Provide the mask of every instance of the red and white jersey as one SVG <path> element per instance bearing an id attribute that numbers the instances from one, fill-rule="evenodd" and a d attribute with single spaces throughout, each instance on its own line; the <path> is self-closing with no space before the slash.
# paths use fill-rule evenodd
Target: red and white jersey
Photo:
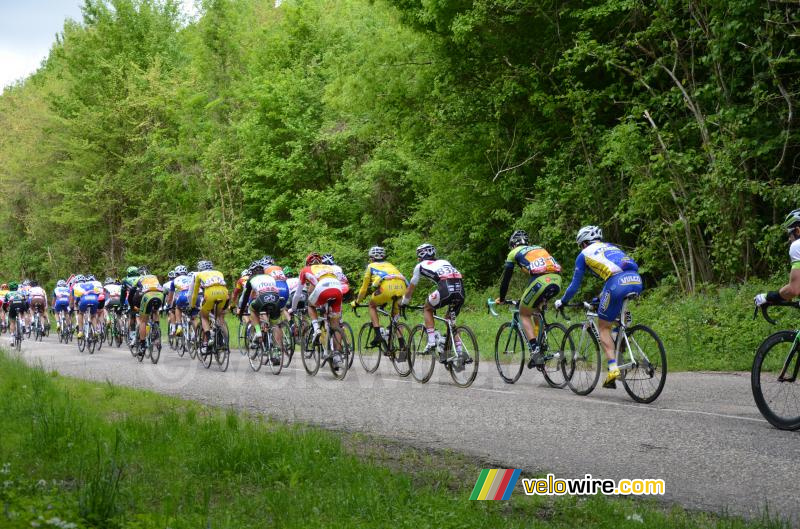
<path id="1" fill-rule="evenodd" d="M 336 267 L 328 265 L 318 264 L 304 267 L 299 274 L 299 284 L 302 286 L 311 285 L 312 289 L 316 286 L 319 281 L 325 278 L 329 278 L 338 279 L 335 268 Z"/>
<path id="2" fill-rule="evenodd" d="M 286 281 L 286 277 L 282 268 L 282 267 L 276 265 L 272 265 L 265 268 L 264 270 L 264 274 L 270 276 L 276 281 Z"/>
<path id="3" fill-rule="evenodd" d="M 421 277 L 425 277 L 436 283 L 446 280 L 462 279 L 462 275 L 449 261 L 441 259 L 429 260 L 420 261 L 414 269 L 410 284 L 417 285 Z"/>

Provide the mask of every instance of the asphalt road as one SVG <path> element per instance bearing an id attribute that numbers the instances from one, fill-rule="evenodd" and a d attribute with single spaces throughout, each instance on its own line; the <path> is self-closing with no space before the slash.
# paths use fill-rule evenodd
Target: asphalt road
<path id="1" fill-rule="evenodd" d="M 663 394 L 651 405 L 634 404 L 620 386 L 618 390 L 596 389 L 588 398 L 548 387 L 539 373 L 527 370 L 515 386 L 502 383 L 492 363 L 484 362 L 476 382 L 467 390 L 453 386 L 446 371 L 438 365 L 431 381 L 424 385 L 396 376 L 386 361 L 375 375 L 365 374 L 357 360 L 344 381 L 336 381 L 324 368 L 316 377 L 308 377 L 297 359 L 279 376 L 270 375 L 267 365 L 258 373 L 252 372 L 246 359 L 234 351 L 228 372 L 204 369 L 197 361 L 179 357 L 165 346 L 158 365 L 136 362 L 125 349 L 104 349 L 91 356 L 79 353 L 75 345 L 61 345 L 51 336 L 45 343 L 24 342 L 22 356 L 31 363 L 40 363 L 65 375 L 147 389 L 221 406 L 254 411 L 282 420 L 309 423 L 335 429 L 366 432 L 423 447 L 447 448 L 485 459 L 505 468 L 523 468 L 523 477 L 550 471 L 558 477 L 635 478 L 660 478 L 666 481 L 666 500 L 690 508 L 757 517 L 768 507 L 769 513 L 799 522 L 800 516 L 796 479 L 800 472 L 800 432 L 777 431 L 761 418 L 750 393 L 749 373 L 669 373 Z"/>

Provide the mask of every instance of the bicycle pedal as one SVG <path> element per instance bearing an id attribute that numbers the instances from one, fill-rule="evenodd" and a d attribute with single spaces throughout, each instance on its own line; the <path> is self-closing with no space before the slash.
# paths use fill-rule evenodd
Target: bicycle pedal
<path id="1" fill-rule="evenodd" d="M 613 380 L 609 382 L 604 382 L 603 387 L 603 388 L 610 389 L 617 389 L 616 380 Z"/>

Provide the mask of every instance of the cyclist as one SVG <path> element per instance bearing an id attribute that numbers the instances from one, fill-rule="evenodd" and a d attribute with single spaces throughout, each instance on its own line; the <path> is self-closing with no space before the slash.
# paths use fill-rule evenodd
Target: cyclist
<path id="1" fill-rule="evenodd" d="M 307 302 L 308 312 L 312 322 L 314 338 L 320 333 L 320 325 L 321 321 L 318 317 L 317 309 L 324 306 L 331 300 L 329 319 L 332 328 L 338 331 L 342 302 L 342 282 L 338 279 L 336 271 L 332 266 L 322 264 L 322 256 L 316 252 L 312 252 L 307 256 L 305 261 L 306 265 L 299 274 L 299 283 L 297 289 L 310 288 L 311 292 L 308 296 Z M 290 314 L 295 312 L 299 303 L 300 297 L 296 292 L 292 299 L 292 306 Z M 323 361 L 327 359 L 330 352 L 326 351 Z"/>
<path id="2" fill-rule="evenodd" d="M 49 329 L 50 325 L 47 308 L 47 299 L 46 292 L 39 284 L 37 280 L 32 280 L 30 287 L 30 302 L 31 310 L 40 314 L 43 319 L 43 328 L 45 331 Z"/>
<path id="3" fill-rule="evenodd" d="M 176 329 L 175 313 L 173 309 L 173 305 L 170 303 L 169 294 L 172 290 L 172 286 L 176 275 L 174 269 L 169 271 L 167 275 L 168 280 L 165 284 L 164 282 L 162 291 L 164 294 L 165 299 L 163 300 L 163 310 L 167 312 L 168 326 L 168 335 L 173 337 Z"/>
<path id="4" fill-rule="evenodd" d="M 250 269 L 251 268 L 247 268 L 242 271 L 238 280 L 237 280 L 232 293 L 231 298 L 235 301 L 233 309 L 234 314 L 237 314 L 238 307 L 241 305 L 243 292 L 245 286 L 251 274 Z"/>
<path id="5" fill-rule="evenodd" d="M 349 280 L 344 273 L 342 268 L 336 264 L 334 257 L 331 253 L 322 254 L 322 264 L 333 267 L 336 275 L 342 285 L 342 294 L 343 302 L 350 302 L 353 298 L 353 294 L 350 289 Z"/>
<path id="6" fill-rule="evenodd" d="M 381 342 L 381 337 L 385 334 L 385 330 L 381 328 L 377 308 L 392 302 L 393 298 L 401 299 L 406 295 L 407 283 L 405 278 L 395 266 L 386 261 L 386 249 L 379 246 L 373 246 L 368 253 L 370 261 L 366 268 L 361 287 L 357 294 L 356 299 L 350 304 L 354 307 L 364 299 L 370 290 L 372 291 L 369 303 L 369 311 L 373 329 L 373 339 L 369 346 L 378 348 Z M 393 302 L 391 318 L 396 318 L 399 312 L 399 304 Z M 404 347 L 401 336 L 400 350 Z"/>
<path id="7" fill-rule="evenodd" d="M 754 300 L 756 307 L 770 304 L 779 303 L 783 301 L 789 301 L 800 295 L 800 209 L 795 209 L 788 214 L 785 220 L 782 224 L 782 228 L 786 231 L 790 245 L 789 252 L 791 267 L 788 283 L 776 291 L 770 291 L 765 293 L 761 293 L 755 296 Z"/>
<path id="8" fill-rule="evenodd" d="M 264 312 L 269 319 L 269 323 L 273 325 L 275 340 L 279 347 L 283 349 L 283 341 L 282 330 L 279 324 L 281 316 L 281 309 L 287 299 L 281 297 L 281 289 L 273 275 L 266 273 L 264 259 L 252 263 L 249 269 L 249 278 L 245 285 L 239 304 L 239 314 L 244 314 L 245 306 L 249 306 L 249 318 L 254 330 L 254 337 L 259 341 L 263 340 L 261 333 L 261 316 Z M 284 273 L 278 267 L 274 267 L 279 269 L 281 278 Z M 281 360 L 273 357 L 273 362 Z"/>
<path id="9" fill-rule="evenodd" d="M 62 279 L 57 281 L 56 287 L 53 292 L 53 311 L 57 316 L 61 313 L 63 313 L 63 320 L 66 325 L 70 325 L 68 313 L 70 296 L 70 291 L 65 280 Z M 61 323 L 62 318 L 57 318 L 58 324 L 58 331 L 62 332 Z"/>
<path id="10" fill-rule="evenodd" d="M 406 293 L 401 302 L 404 306 L 408 304 L 421 277 L 426 277 L 437 285 L 437 289 L 428 295 L 423 309 L 424 319 L 424 325 L 427 335 L 427 346 L 425 351 L 429 353 L 442 342 L 442 338 L 436 330 L 433 316 L 436 309 L 448 306 L 452 320 L 457 317 L 465 299 L 462 276 L 460 272 L 447 260 L 437 258 L 436 248 L 428 243 L 424 243 L 417 247 L 416 252 L 419 261 L 414 269 L 412 277 Z M 462 353 L 463 345 L 459 336 L 455 336 L 454 341 L 457 352 Z M 447 361 L 442 347 L 439 351 L 441 363 Z M 473 359 L 467 358 L 464 363 L 471 363 Z"/>
<path id="11" fill-rule="evenodd" d="M 114 311 L 119 315 L 121 311 L 121 304 L 120 300 L 121 294 L 121 286 L 117 280 L 109 276 L 105 278 L 103 287 L 106 300 L 104 310 L 105 319 L 107 324 L 111 323 L 110 311 Z"/>
<path id="12" fill-rule="evenodd" d="M 275 264 L 273 257 L 266 255 L 259 260 L 259 262 L 264 268 L 264 273 L 274 279 L 279 290 L 280 300 L 280 308 L 283 309 L 287 304 L 289 297 L 289 288 L 286 275 L 283 268 Z"/>
<path id="13" fill-rule="evenodd" d="M 495 301 L 499 304 L 504 303 L 515 265 L 519 266 L 530 278 L 529 282 L 521 297 L 519 308 L 522 324 L 526 335 L 529 339 L 529 347 L 532 354 L 528 364 L 528 368 L 544 366 L 544 360 L 537 342 L 538 332 L 538 319 L 533 318 L 533 314 L 540 315 L 540 307 L 561 292 L 561 267 L 549 253 L 542 246 L 530 245 L 528 234 L 522 230 L 517 230 L 512 233 L 508 243 L 510 251 L 507 257 L 501 282 L 499 296 Z"/>
<path id="14" fill-rule="evenodd" d="M 5 302 L 5 296 L 9 291 L 8 284 L 2 283 L 0 286 L 0 309 L 2 309 L 0 312 L 0 324 L 2 324 L 2 328 L 0 328 L 0 332 L 8 328 L 7 310 L 8 310 L 7 304 Z"/>
<path id="15" fill-rule="evenodd" d="M 84 313 L 88 311 L 90 316 L 90 323 L 96 331 L 97 319 L 97 313 L 99 309 L 99 299 L 100 295 L 103 291 L 102 285 L 91 276 L 87 277 L 79 275 L 76 282 L 73 287 L 73 298 L 77 304 L 78 310 L 78 338 L 84 338 Z"/>
<path id="16" fill-rule="evenodd" d="M 177 265 L 175 269 L 176 276 L 172 284 L 169 295 L 169 302 L 171 306 L 175 307 L 177 326 L 175 332 L 175 336 L 181 336 L 184 332 L 182 323 L 183 319 L 183 312 L 188 312 L 190 317 L 190 324 L 194 322 L 195 310 L 190 310 L 191 289 L 193 285 L 193 279 L 188 273 L 188 268 L 183 265 Z"/>
<path id="17" fill-rule="evenodd" d="M 589 225 L 581 228 L 578 232 L 576 242 L 581 250 L 577 257 L 573 276 L 570 284 L 561 299 L 557 300 L 554 305 L 556 309 L 569 302 L 577 292 L 587 268 L 591 272 L 605 281 L 604 285 L 599 297 L 598 316 L 599 338 L 607 359 L 608 373 L 603 387 L 616 388 L 616 379 L 620 375 L 614 352 L 614 341 L 611 333 L 616 321 L 620 316 L 621 309 L 626 296 L 633 293 L 640 294 L 643 288 L 642 280 L 638 273 L 638 266 L 636 262 L 615 245 L 603 242 L 603 232 L 598 226 Z"/>
<path id="18" fill-rule="evenodd" d="M 25 314 L 29 308 L 26 296 L 18 290 L 18 283 L 13 281 L 8 284 L 9 290 L 5 297 L 5 302 L 8 306 L 8 312 L 10 320 L 10 344 L 13 348 L 14 342 L 14 337 L 16 330 L 16 317 L 20 314 Z"/>
<path id="19" fill-rule="evenodd" d="M 214 310 L 216 320 L 220 325 L 226 337 L 228 336 L 228 331 L 224 316 L 229 300 L 229 295 L 224 278 L 222 273 L 213 269 L 213 263 L 208 260 L 202 260 L 197 262 L 197 271 L 193 275 L 193 285 L 190 305 L 194 305 L 202 291 L 203 299 L 200 305 L 200 317 L 204 332 L 203 343 L 203 353 L 206 350 L 210 336 L 210 312 Z"/>
<path id="20" fill-rule="evenodd" d="M 147 323 L 149 318 L 156 326 L 159 321 L 159 312 L 164 300 L 163 288 L 155 275 L 151 274 L 146 266 L 140 266 L 138 269 L 138 277 L 131 293 L 134 304 L 133 306 L 138 314 L 138 324 L 139 354 L 144 355 L 147 346 L 146 342 L 147 336 Z"/>
<path id="21" fill-rule="evenodd" d="M 141 299 L 134 299 L 133 293 L 134 287 L 139 279 L 138 267 L 134 266 L 129 266 L 126 270 L 126 277 L 122 280 L 121 287 L 120 300 L 123 307 L 127 307 L 128 315 L 129 345 L 131 346 L 135 345 L 136 337 L 136 310 Z"/>
<path id="22" fill-rule="evenodd" d="M 27 332 L 27 329 L 30 328 L 31 321 L 30 298 L 30 279 L 24 279 L 21 285 L 19 285 L 18 290 L 26 299 L 28 307 L 24 313 L 23 324 L 23 332 Z"/>

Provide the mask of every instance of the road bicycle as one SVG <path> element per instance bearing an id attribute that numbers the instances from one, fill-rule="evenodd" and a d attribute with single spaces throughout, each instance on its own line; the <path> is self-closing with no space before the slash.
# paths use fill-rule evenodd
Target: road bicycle
<path id="1" fill-rule="evenodd" d="M 248 358 L 251 368 L 256 372 L 260 370 L 262 365 L 267 364 L 274 375 L 280 374 L 284 363 L 284 358 L 292 346 L 291 330 L 286 322 L 280 322 L 276 324 L 271 324 L 263 319 L 267 314 L 259 313 L 261 333 L 259 337 L 255 337 L 255 329 L 251 322 L 246 327 L 245 339 L 247 340 Z M 273 336 L 273 332 L 276 328 L 280 328 L 282 332 L 282 341 L 277 344 L 277 339 Z"/>
<path id="2" fill-rule="evenodd" d="M 800 385 L 797 380 L 800 369 L 800 330 L 780 330 L 770 335 L 761 343 L 756 352 L 751 371 L 751 386 L 754 399 L 759 410 L 766 420 L 775 427 L 784 430 L 800 430 Z M 761 310 L 763 318 L 773 326 L 778 323 L 768 315 L 769 305 L 762 305 Z M 771 305 L 800 309 L 800 302 L 773 303 Z M 753 316 L 756 317 L 758 308 Z"/>
<path id="3" fill-rule="evenodd" d="M 199 321 L 196 333 L 196 345 L 197 357 L 206 369 L 210 368 L 212 360 L 216 361 L 218 368 L 223 372 L 228 369 L 230 355 L 229 342 L 227 334 L 215 316 L 217 307 L 220 302 L 216 302 L 209 316 L 211 321 L 210 334 L 208 344 L 204 347 L 202 346 L 203 336 L 203 332 L 202 327 Z"/>
<path id="4" fill-rule="evenodd" d="M 19 354 L 21 350 L 21 344 L 23 340 L 24 334 L 22 326 L 22 318 L 18 313 L 15 318 L 15 330 L 13 338 L 13 346 Z"/>
<path id="5" fill-rule="evenodd" d="M 289 321 L 289 327 L 292 339 L 292 345 L 284 357 L 284 368 L 289 366 L 295 353 L 304 346 L 305 342 L 306 333 L 312 326 L 307 311 L 307 307 L 303 306 L 298 308 L 292 315 Z"/>
<path id="6" fill-rule="evenodd" d="M 121 345 L 124 337 L 124 331 L 121 319 L 115 310 L 112 308 L 108 310 L 108 316 L 109 320 L 105 325 L 105 337 L 107 342 L 110 346 L 115 344 L 118 349 Z"/>
<path id="7" fill-rule="evenodd" d="M 139 347 L 141 341 L 137 338 L 133 346 L 130 346 L 132 355 L 141 363 L 145 358 L 149 358 L 152 364 L 157 364 L 160 358 L 162 348 L 160 324 L 158 320 L 153 321 L 147 314 L 139 317 L 148 317 L 145 329 L 145 350 L 140 352 Z M 137 337 L 138 335 L 138 325 L 137 327 Z"/>
<path id="8" fill-rule="evenodd" d="M 448 308 L 447 317 L 441 317 L 434 314 L 434 319 L 439 325 L 444 324 L 445 331 L 444 335 L 439 331 L 437 335 L 438 339 L 435 347 L 428 346 L 427 331 L 423 324 L 416 325 L 411 331 L 409 342 L 411 373 L 415 380 L 421 383 L 427 383 L 431 378 L 437 360 L 444 365 L 450 374 L 454 383 L 460 387 L 469 387 L 474 381 L 478 373 L 479 361 L 479 352 L 477 340 L 473 331 L 467 325 L 455 325 L 455 314 Z M 407 306 L 406 309 L 423 311 L 423 306 Z"/>
<path id="9" fill-rule="evenodd" d="M 88 350 L 89 354 L 94 354 L 99 338 L 94 327 L 91 323 L 91 319 L 88 311 L 83 311 L 83 336 L 77 336 L 77 345 L 80 352 L 84 352 L 84 350 Z"/>
<path id="10" fill-rule="evenodd" d="M 378 368 L 383 356 L 388 357 L 399 377 L 407 377 L 411 372 L 410 356 L 408 352 L 409 346 L 410 330 L 407 325 L 399 321 L 397 317 L 392 317 L 399 299 L 398 297 L 393 297 L 391 303 L 391 312 L 387 312 L 383 307 L 378 307 L 378 313 L 389 318 L 389 323 L 384 332 L 380 337 L 377 345 L 373 345 L 375 339 L 376 331 L 370 320 L 363 324 L 359 332 L 357 353 L 361 364 L 367 373 L 374 373 Z M 352 307 L 354 314 L 358 317 L 357 308 L 369 307 L 369 304 L 358 304 Z"/>
<path id="11" fill-rule="evenodd" d="M 520 377 L 525 365 L 525 354 L 527 349 L 530 355 L 530 346 L 528 337 L 522 324 L 518 300 L 506 300 L 505 304 L 512 307 L 512 314 L 511 321 L 503 323 L 498 330 L 495 340 L 495 361 L 498 372 L 503 381 L 509 384 L 515 383 Z M 539 314 L 533 314 L 538 321 L 537 343 L 544 360 L 544 365 L 537 368 L 543 375 L 548 385 L 554 388 L 563 388 L 568 383 L 561 365 L 564 358 L 562 347 L 567 328 L 559 322 L 548 323 L 546 319 L 547 304 L 542 304 L 539 309 Z M 500 315 L 495 310 L 496 301 L 489 299 L 487 305 L 489 313 L 496 317 Z"/>
<path id="12" fill-rule="evenodd" d="M 45 335 L 45 329 L 42 323 L 41 319 L 41 315 L 38 310 L 34 310 L 33 320 L 32 322 L 34 341 L 42 341 Z"/>
<path id="13" fill-rule="evenodd" d="M 632 317 L 628 304 L 639 296 L 633 293 L 625 297 L 621 311 L 621 317 L 617 319 L 614 340 L 615 354 L 622 384 L 627 393 L 634 401 L 642 403 L 651 403 L 659 396 L 664 387 L 667 374 L 667 357 L 662 341 L 655 331 L 642 324 L 632 325 Z M 567 330 L 562 347 L 565 357 L 562 363 L 562 371 L 571 390 L 578 395 L 588 395 L 595 388 L 600 376 L 603 356 L 600 347 L 597 309 L 599 304 L 595 301 L 565 305 L 565 307 L 585 309 L 586 317 L 585 321 L 571 325 Z"/>
<path id="14" fill-rule="evenodd" d="M 330 305 L 335 301 L 331 299 L 327 301 L 325 305 L 317 309 L 322 321 L 319 333 L 314 332 L 313 326 L 309 326 L 305 333 L 303 341 L 304 345 L 301 356 L 304 368 L 308 374 L 312 376 L 316 375 L 322 365 L 328 363 L 334 377 L 339 380 L 344 379 L 351 363 L 352 349 L 349 334 L 343 326 L 332 328 L 330 321 Z"/>
<path id="15" fill-rule="evenodd" d="M 57 315 L 58 335 L 60 343 L 69 343 L 72 338 L 72 327 L 70 319 L 66 316 L 67 312 L 63 310 L 61 310 L 56 313 Z"/>

